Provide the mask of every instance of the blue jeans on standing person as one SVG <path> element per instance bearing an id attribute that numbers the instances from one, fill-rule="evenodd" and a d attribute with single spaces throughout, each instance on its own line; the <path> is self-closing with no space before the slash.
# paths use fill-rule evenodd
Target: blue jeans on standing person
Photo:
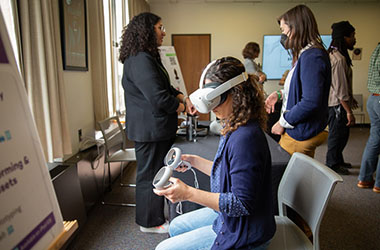
<path id="1" fill-rule="evenodd" d="M 375 186 L 380 188 L 380 162 L 379 158 L 380 150 L 380 96 L 370 95 L 367 102 L 367 111 L 369 115 L 371 123 L 370 134 L 365 148 L 363 153 L 360 171 L 358 179 L 361 181 L 373 181 L 373 174 L 376 170 Z"/>
<path id="2" fill-rule="evenodd" d="M 161 242 L 156 248 L 156 250 L 205 250 L 211 249 L 216 238 L 216 234 L 212 228 L 213 223 L 219 214 L 212 209 L 206 207 L 180 215 L 173 219 L 169 227 L 169 233 L 171 237 Z M 247 249 L 256 250 L 266 250 L 269 244 L 269 241 L 259 246 L 254 248 L 247 247 Z"/>

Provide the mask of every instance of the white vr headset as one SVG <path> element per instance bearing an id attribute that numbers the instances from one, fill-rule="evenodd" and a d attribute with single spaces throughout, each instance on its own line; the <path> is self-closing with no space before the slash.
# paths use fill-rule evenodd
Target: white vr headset
<path id="1" fill-rule="evenodd" d="M 199 85 L 199 89 L 193 92 L 189 97 L 192 103 L 195 107 L 198 112 L 206 114 L 208 113 L 223 102 L 224 102 L 226 97 L 222 98 L 222 94 L 227 92 L 228 90 L 241 83 L 246 81 L 248 78 L 246 71 L 237 76 L 223 83 L 212 83 L 204 85 L 204 79 L 206 74 L 208 70 L 216 61 L 216 60 L 207 65 L 202 74 L 200 80 Z"/>

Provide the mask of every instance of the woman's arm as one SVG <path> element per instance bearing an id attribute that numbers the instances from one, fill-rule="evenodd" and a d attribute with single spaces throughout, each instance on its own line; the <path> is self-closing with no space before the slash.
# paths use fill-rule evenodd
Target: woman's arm
<path id="1" fill-rule="evenodd" d="M 181 103 L 183 103 L 185 107 L 185 111 L 190 114 L 193 115 L 196 113 L 196 110 L 189 97 L 184 95 L 181 93 L 180 93 L 176 96 L 177 98 L 180 102 Z"/>
<path id="2" fill-rule="evenodd" d="M 190 163 L 192 167 L 196 168 L 197 169 L 207 175 L 210 176 L 213 163 L 212 161 L 208 160 L 197 155 L 183 154 L 182 155 L 181 159 Z M 180 167 L 176 169 L 180 172 L 182 172 Z"/>
<path id="3" fill-rule="evenodd" d="M 168 180 L 173 183 L 167 188 L 163 190 L 153 189 L 154 193 L 160 196 L 164 196 L 168 199 L 173 203 L 186 200 L 189 201 L 194 202 L 201 205 L 206 206 L 219 212 L 219 193 L 214 193 L 205 191 L 198 189 L 192 187 L 187 185 L 177 178 L 172 177 Z"/>

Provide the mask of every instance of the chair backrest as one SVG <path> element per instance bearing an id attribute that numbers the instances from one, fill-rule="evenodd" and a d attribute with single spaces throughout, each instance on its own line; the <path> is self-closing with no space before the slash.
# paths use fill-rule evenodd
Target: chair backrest
<path id="1" fill-rule="evenodd" d="M 358 105 L 358 109 L 359 111 L 363 111 L 363 95 L 361 94 L 353 94 L 353 98 L 357 101 Z"/>
<path id="2" fill-rule="evenodd" d="M 286 206 L 290 207 L 300 215 L 310 227 L 313 233 L 313 244 L 315 249 L 319 249 L 319 227 L 329 199 L 337 182 L 343 182 L 342 177 L 326 166 L 314 159 L 301 153 L 296 152 L 292 156 L 288 164 L 280 183 L 278 192 L 279 212 L 279 216 L 286 216 Z"/>
<path id="3" fill-rule="evenodd" d="M 126 146 L 126 136 L 123 128 L 121 124 L 118 116 L 113 116 L 97 123 L 99 124 L 102 133 L 105 145 L 106 153 L 106 159 L 109 155 L 109 150 L 113 147 L 117 145 L 120 145 L 119 149 L 120 148 L 125 148 Z"/>

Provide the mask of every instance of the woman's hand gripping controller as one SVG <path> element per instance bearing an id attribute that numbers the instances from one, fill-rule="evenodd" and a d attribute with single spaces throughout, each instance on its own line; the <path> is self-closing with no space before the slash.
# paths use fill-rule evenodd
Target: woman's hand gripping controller
<path id="1" fill-rule="evenodd" d="M 174 147 L 169 150 L 164 160 L 165 166 L 160 169 L 155 176 L 153 180 L 153 186 L 157 189 L 164 189 L 168 187 L 172 184 L 169 180 L 169 179 L 172 175 L 174 169 L 180 172 L 184 172 L 191 168 L 191 164 L 189 162 L 181 160 L 181 150 L 178 148 Z"/>

